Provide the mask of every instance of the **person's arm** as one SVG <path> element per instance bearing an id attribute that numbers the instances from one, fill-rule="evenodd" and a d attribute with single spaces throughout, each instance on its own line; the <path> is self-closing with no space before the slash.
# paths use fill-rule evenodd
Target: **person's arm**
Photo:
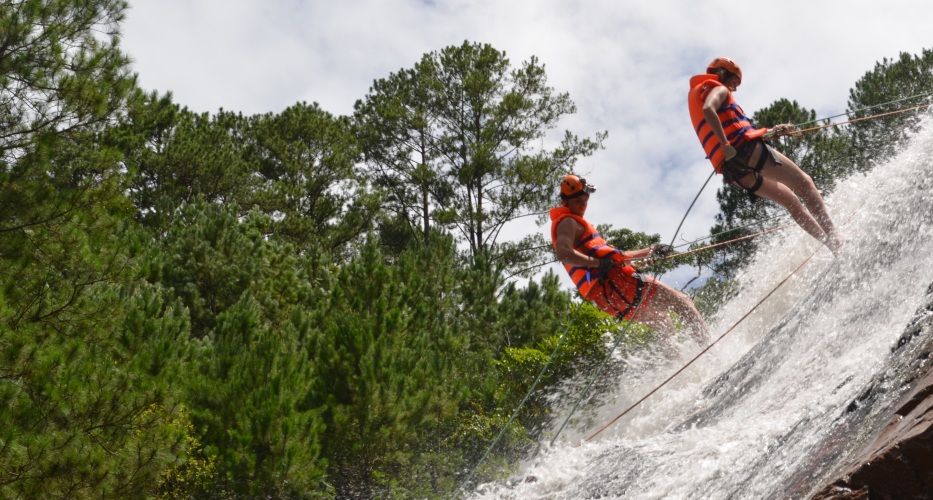
<path id="1" fill-rule="evenodd" d="M 725 87 L 719 86 L 715 86 L 706 97 L 702 110 L 707 122 L 716 136 L 722 148 L 726 161 L 731 159 L 737 154 L 734 148 L 728 141 L 721 122 L 720 121 L 717 111 L 726 101 L 728 97 L 728 91 Z"/>
<path id="2" fill-rule="evenodd" d="M 639 261 L 639 263 L 649 265 L 655 263 L 656 259 L 665 257 L 674 252 L 674 248 L 672 246 L 665 244 L 655 244 L 653 246 L 636 250 L 629 251 L 624 255 L 625 259 L 631 259 Z M 627 266 L 632 264 L 626 261 Z"/>
<path id="3" fill-rule="evenodd" d="M 559 222 L 556 231 L 555 246 L 555 250 L 558 260 L 567 265 L 598 268 L 600 264 L 599 258 L 590 257 L 574 249 L 574 244 L 579 234 L 583 231 L 583 226 L 576 221 L 570 218 L 566 218 Z"/>
<path id="4" fill-rule="evenodd" d="M 653 254 L 653 247 L 649 247 L 636 250 L 632 250 L 625 252 L 624 259 L 639 259 L 649 257 Z"/>

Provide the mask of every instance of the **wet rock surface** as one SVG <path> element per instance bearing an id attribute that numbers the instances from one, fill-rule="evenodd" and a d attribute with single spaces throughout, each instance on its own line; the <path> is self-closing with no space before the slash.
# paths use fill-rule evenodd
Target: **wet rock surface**
<path id="1" fill-rule="evenodd" d="M 830 481 L 811 498 L 818 500 L 839 499 L 916 499 L 933 498 L 933 368 L 931 364 L 931 347 L 933 343 L 933 285 L 927 293 L 927 304 L 919 311 L 893 350 L 895 354 L 910 347 L 909 363 L 915 374 L 908 382 L 909 388 L 892 408 L 892 413 L 876 435 L 848 465 L 834 475 Z"/>

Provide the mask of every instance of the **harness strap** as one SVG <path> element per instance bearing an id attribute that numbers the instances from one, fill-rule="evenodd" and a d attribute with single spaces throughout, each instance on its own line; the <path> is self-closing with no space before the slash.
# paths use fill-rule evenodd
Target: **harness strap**
<path id="1" fill-rule="evenodd" d="M 727 176 L 727 180 L 736 184 L 747 192 L 753 202 L 757 197 L 754 193 L 760 188 L 763 183 L 764 178 L 760 173 L 766 163 L 769 156 L 773 158 L 773 153 L 768 144 L 762 140 L 758 139 L 743 143 L 737 148 L 739 153 L 736 157 L 726 163 L 723 173 Z M 751 173 L 755 174 L 755 181 L 753 185 L 749 187 L 744 186 L 739 182 L 739 178 Z M 763 148 L 759 156 L 758 160 L 754 166 L 745 163 L 750 158 L 759 143 Z"/>
<path id="2" fill-rule="evenodd" d="M 630 302 L 620 290 L 616 287 L 614 282 L 609 280 L 604 280 L 602 283 L 604 296 L 607 298 L 606 303 L 617 312 L 616 317 L 619 320 L 624 319 L 636 306 L 640 301 L 644 291 L 644 282 L 638 274 L 635 280 L 636 280 L 634 296 L 634 302 Z M 611 291 L 621 299 L 627 306 L 624 310 L 620 310 L 609 301 L 610 293 L 606 288 L 607 284 L 611 287 Z"/>
<path id="3" fill-rule="evenodd" d="M 760 188 L 763 182 L 763 177 L 760 173 L 767 161 L 767 155 L 773 155 L 768 144 L 763 141 L 756 141 L 759 142 L 763 148 L 759 156 L 759 158 L 755 166 L 751 169 L 756 175 L 756 181 L 753 186 L 746 189 L 751 196 Z"/>

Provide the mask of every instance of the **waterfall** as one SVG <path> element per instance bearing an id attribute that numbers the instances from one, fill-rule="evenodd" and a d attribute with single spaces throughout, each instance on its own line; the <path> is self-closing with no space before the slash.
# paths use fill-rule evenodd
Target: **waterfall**
<path id="1" fill-rule="evenodd" d="M 601 395 L 599 404 L 562 432 L 556 443 L 524 464 L 520 474 L 506 483 L 481 485 L 470 498 L 559 499 L 606 498 L 805 498 L 871 438 L 919 368 L 910 364 L 912 344 L 900 339 L 926 298 L 933 281 L 933 124 L 929 118 L 898 155 L 875 166 L 871 171 L 841 180 L 826 201 L 846 243 L 838 259 L 796 226 L 764 239 L 754 262 L 739 277 L 741 292 L 708 321 L 714 340 L 732 326 L 804 261 L 804 265 L 714 347 L 663 388 L 589 442 L 583 439 L 647 394 L 701 350 L 688 342 L 682 344 L 684 359 L 678 363 L 631 359 L 618 377 L 614 393 Z"/>

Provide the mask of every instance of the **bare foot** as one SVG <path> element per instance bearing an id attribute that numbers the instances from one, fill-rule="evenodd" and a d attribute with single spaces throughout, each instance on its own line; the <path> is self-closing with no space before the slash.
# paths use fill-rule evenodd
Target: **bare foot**
<path id="1" fill-rule="evenodd" d="M 824 243 L 834 256 L 838 257 L 843 243 L 843 239 L 839 235 L 839 231 L 834 231 L 833 233 L 826 236 Z"/>

